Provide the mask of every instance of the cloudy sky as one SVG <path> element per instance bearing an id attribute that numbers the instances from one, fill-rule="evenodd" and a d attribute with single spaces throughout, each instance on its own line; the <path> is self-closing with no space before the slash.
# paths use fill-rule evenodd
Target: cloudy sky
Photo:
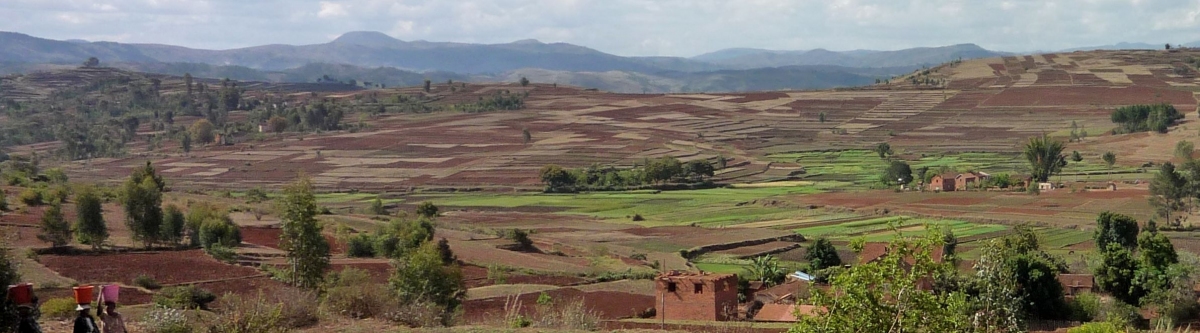
<path id="1" fill-rule="evenodd" d="M 399 39 L 483 43 L 504 43 L 527 38 L 577 44 L 620 55 L 691 56 L 724 48 L 747 47 L 789 50 L 820 48 L 835 50 L 869 49 L 886 50 L 973 42 L 989 49 L 1005 51 L 1049 50 L 1123 42 L 1184 43 L 1200 41 L 1200 0 L 695 0 L 199 0 L 0 0 L 0 30 L 20 32 L 46 38 L 98 40 L 137 43 L 161 43 L 200 48 L 224 49 L 276 43 L 291 44 L 324 43 L 347 31 L 371 30 L 383 32 Z"/>

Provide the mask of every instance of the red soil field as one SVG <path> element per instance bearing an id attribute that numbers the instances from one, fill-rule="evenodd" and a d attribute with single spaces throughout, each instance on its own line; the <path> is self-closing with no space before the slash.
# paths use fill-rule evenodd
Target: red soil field
<path id="1" fill-rule="evenodd" d="M 145 275 L 164 285 L 243 277 L 258 275 L 262 273 L 252 268 L 222 263 L 213 259 L 201 250 L 187 250 L 185 251 L 141 252 L 93 255 L 41 255 L 38 260 L 45 266 L 65 276 L 79 281 L 94 282 L 115 282 L 134 286 L 133 280 L 140 275 Z"/>
<path id="2" fill-rule="evenodd" d="M 919 204 L 940 205 L 960 205 L 964 206 L 975 205 L 985 202 L 986 200 L 979 198 L 946 197 L 941 198 L 933 198 L 920 201 Z"/>
<path id="3" fill-rule="evenodd" d="M 197 284 L 198 287 L 208 290 L 218 297 L 220 297 L 228 293 L 243 295 L 252 295 L 260 291 L 267 291 L 287 287 L 284 283 L 270 279 L 269 277 L 254 277 L 256 278 L 241 279 L 222 281 L 201 283 Z"/>
<path id="4" fill-rule="evenodd" d="M 585 308 L 596 312 L 603 319 L 617 319 L 634 317 L 639 313 L 655 306 L 654 296 L 602 291 L 596 292 L 584 292 L 571 288 L 565 288 L 546 292 L 556 304 L 561 304 L 573 300 L 582 299 Z M 464 301 L 464 318 L 468 322 L 479 322 L 503 316 L 505 304 L 507 300 L 506 296 L 486 299 Z M 520 301 L 522 306 L 520 312 L 528 315 L 536 312 L 537 302 L 540 293 L 526 293 L 515 298 Z"/>
<path id="5" fill-rule="evenodd" d="M 991 212 L 1002 213 L 1023 214 L 1028 215 L 1051 216 L 1058 214 L 1057 212 L 1044 210 L 1034 209 L 1028 209 L 1008 207 L 1001 207 L 990 210 Z"/>
<path id="6" fill-rule="evenodd" d="M 148 304 L 152 302 L 152 295 L 135 288 L 122 288 L 120 292 L 120 306 L 129 305 Z M 73 298 L 73 292 L 68 286 L 61 289 L 47 290 L 37 290 L 35 293 L 41 302 L 54 298 Z"/>
<path id="7" fill-rule="evenodd" d="M 505 284 L 538 284 L 543 285 L 566 286 L 573 285 L 589 281 L 586 279 L 574 276 L 558 275 L 536 275 L 510 274 L 505 280 Z M 473 288 L 497 284 L 487 278 L 487 269 L 483 267 L 472 265 L 463 265 L 462 269 L 464 276 L 464 280 L 468 288 Z"/>
<path id="8" fill-rule="evenodd" d="M 279 238 L 282 233 L 282 229 L 265 227 L 240 227 L 242 238 L 244 243 L 254 244 L 271 248 L 279 249 Z M 341 254 L 345 253 L 345 244 L 340 243 L 332 236 L 328 235 L 324 235 L 326 241 L 330 244 L 331 254 Z"/>

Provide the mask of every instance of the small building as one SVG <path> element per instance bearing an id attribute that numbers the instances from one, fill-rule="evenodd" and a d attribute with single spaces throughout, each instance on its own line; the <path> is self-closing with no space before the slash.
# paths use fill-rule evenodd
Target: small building
<path id="1" fill-rule="evenodd" d="M 966 190 L 972 187 L 976 187 L 985 182 L 990 178 L 989 174 L 981 172 L 969 172 L 965 173 L 961 173 L 955 177 L 955 190 Z"/>
<path id="2" fill-rule="evenodd" d="M 1051 191 L 1055 189 L 1056 188 L 1054 184 L 1049 182 L 1040 182 L 1042 183 L 1038 183 L 1038 187 L 1039 191 Z"/>
<path id="3" fill-rule="evenodd" d="M 937 192 L 941 192 L 943 191 L 948 192 L 956 190 L 955 186 L 956 182 L 955 180 L 955 176 L 950 174 L 944 174 L 942 175 L 935 175 L 931 180 L 929 184 L 929 190 Z"/>
<path id="4" fill-rule="evenodd" d="M 1059 274 L 1057 278 L 1063 288 L 1064 296 L 1075 296 L 1084 292 L 1094 292 L 1096 288 L 1094 278 L 1094 276 L 1090 274 Z"/>
<path id="5" fill-rule="evenodd" d="M 737 275 L 731 274 L 690 273 L 690 272 L 671 271 L 660 275 L 655 279 L 656 289 L 656 318 L 670 320 L 724 321 L 737 319 L 738 307 Z"/>

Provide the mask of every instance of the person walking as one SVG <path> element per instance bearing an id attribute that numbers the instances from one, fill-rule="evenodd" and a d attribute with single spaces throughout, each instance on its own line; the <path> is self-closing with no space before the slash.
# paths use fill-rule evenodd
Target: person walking
<path id="1" fill-rule="evenodd" d="M 37 316 L 35 312 L 36 302 L 32 305 L 20 305 L 17 310 L 19 319 L 17 330 L 17 333 L 42 333 L 40 326 L 37 321 Z"/>
<path id="2" fill-rule="evenodd" d="M 105 303 L 104 301 L 105 311 L 100 311 L 99 314 L 103 327 L 102 328 L 102 333 L 125 333 L 127 332 L 121 315 L 116 312 L 116 303 L 110 301 Z"/>
<path id="3" fill-rule="evenodd" d="M 99 328 L 90 314 L 90 306 L 85 304 L 79 304 L 76 309 L 78 312 L 78 317 L 75 319 L 73 333 L 100 333 Z"/>

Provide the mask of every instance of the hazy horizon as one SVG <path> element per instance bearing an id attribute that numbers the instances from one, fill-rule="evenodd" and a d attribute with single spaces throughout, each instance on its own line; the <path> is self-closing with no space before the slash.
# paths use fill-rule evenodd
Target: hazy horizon
<path id="1" fill-rule="evenodd" d="M 204 49 L 231 49 L 270 44 L 304 45 L 326 43 L 349 31 L 378 31 L 400 40 L 498 44 L 528 39 L 569 43 L 623 56 L 693 56 L 729 48 L 751 48 L 777 50 L 890 50 L 972 43 L 990 50 L 1013 52 L 1047 51 L 1121 43 L 1188 43 L 1200 40 L 1200 1 L 1181 4 L 1176 1 L 1154 0 L 1125 1 L 1101 0 L 1080 3 L 1065 1 L 1006 1 L 975 3 L 963 0 L 899 1 L 875 0 L 794 1 L 749 0 L 667 1 L 637 0 L 532 0 L 402 1 L 360 0 L 334 1 L 296 0 L 269 0 L 250 2 L 222 0 L 201 1 L 137 0 L 60 1 L 14 0 L 0 7 L 0 29 L 50 39 L 165 44 Z"/>

